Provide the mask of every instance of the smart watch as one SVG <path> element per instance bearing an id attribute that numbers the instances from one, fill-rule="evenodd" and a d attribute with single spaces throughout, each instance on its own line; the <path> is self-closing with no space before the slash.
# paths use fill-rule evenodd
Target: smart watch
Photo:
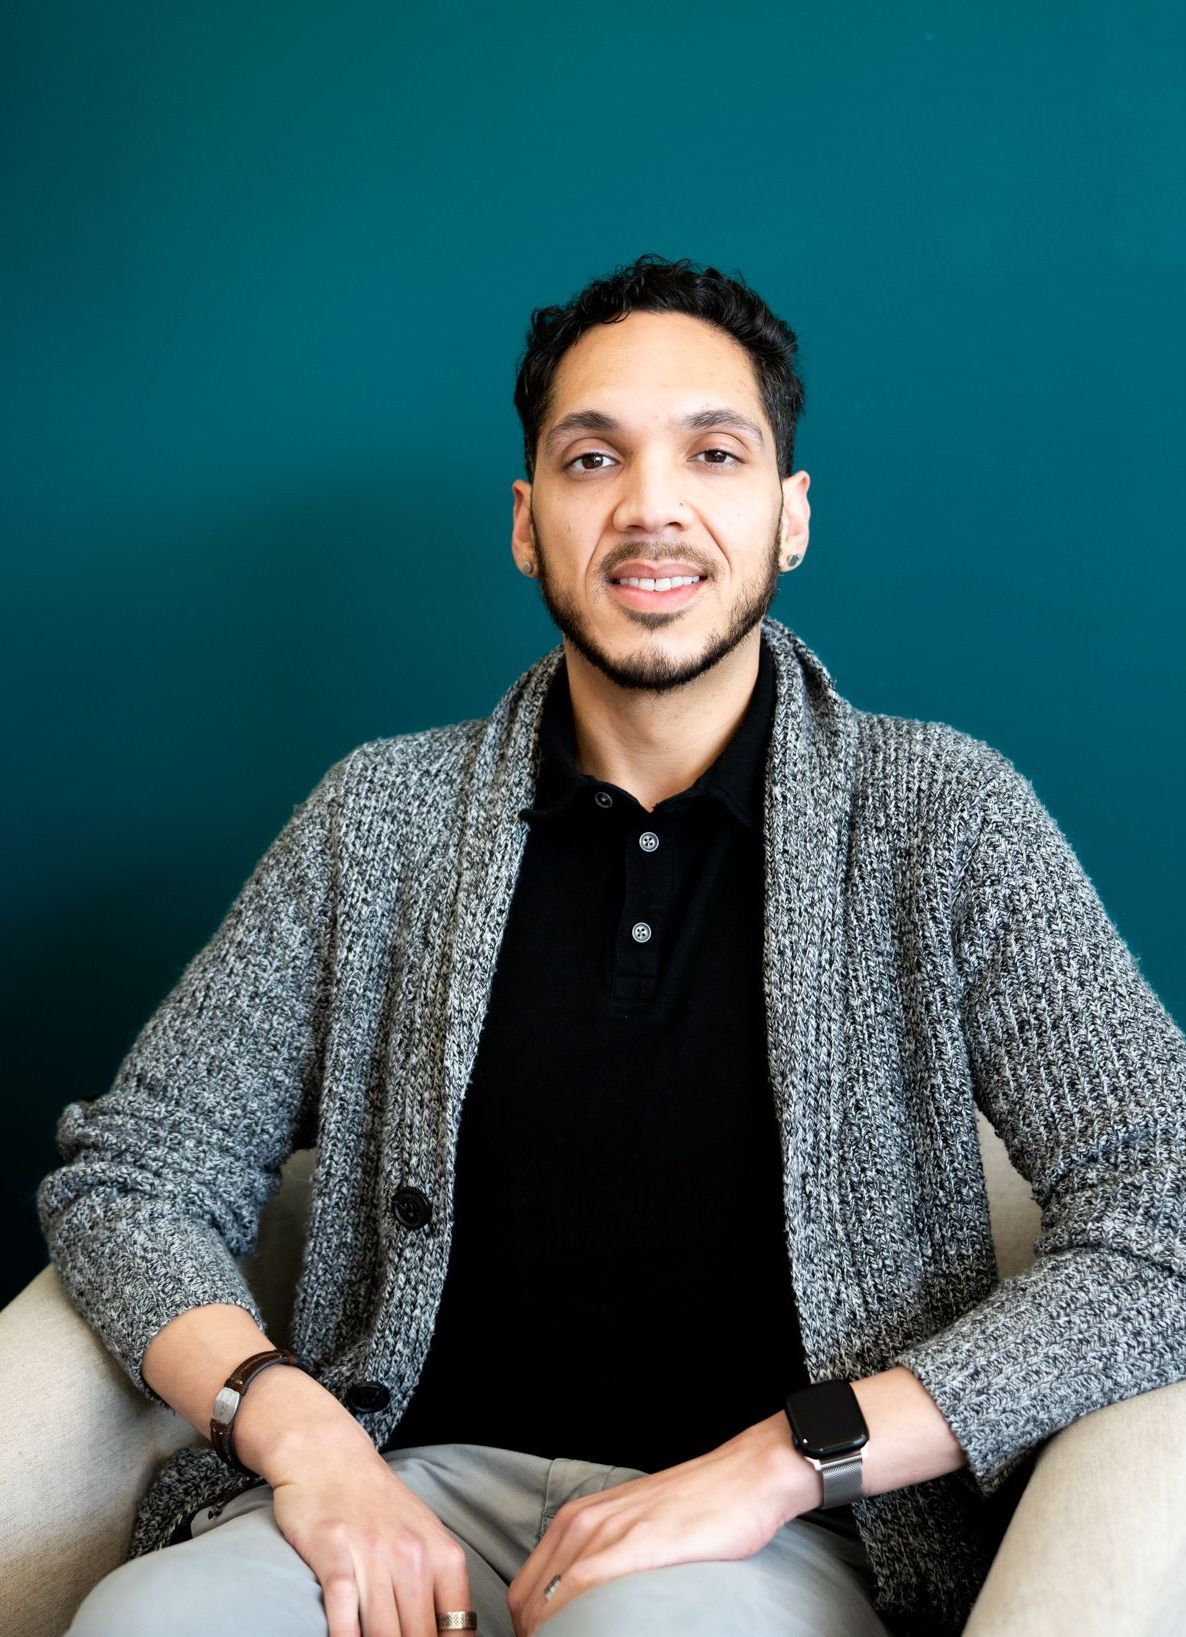
<path id="1" fill-rule="evenodd" d="M 839 1379 L 824 1381 L 793 1390 L 786 1398 L 785 1409 L 796 1449 L 821 1473 L 823 1488 L 822 1509 L 843 1505 L 862 1497 L 863 1448 L 870 1437 L 857 1396 L 848 1380 Z"/>

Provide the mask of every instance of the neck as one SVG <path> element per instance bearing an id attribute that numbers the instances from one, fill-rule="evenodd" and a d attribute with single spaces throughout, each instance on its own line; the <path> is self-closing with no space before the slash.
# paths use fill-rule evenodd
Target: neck
<path id="1" fill-rule="evenodd" d="M 565 659 L 573 716 L 580 771 L 629 791 L 648 812 L 663 800 L 688 788 L 720 755 L 742 722 L 757 679 L 761 634 L 759 626 L 709 670 L 679 688 L 659 692 L 624 688 L 614 683 L 565 641 Z"/>

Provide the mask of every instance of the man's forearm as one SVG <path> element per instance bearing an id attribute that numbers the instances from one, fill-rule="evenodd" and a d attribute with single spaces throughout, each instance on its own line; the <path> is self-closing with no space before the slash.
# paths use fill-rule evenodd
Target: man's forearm
<path id="1" fill-rule="evenodd" d="M 929 1480 L 965 1466 L 966 1456 L 932 1397 L 916 1376 L 902 1365 L 892 1369 L 852 1382 L 870 1434 L 864 1450 L 863 1491 L 868 1496 Z M 822 1500 L 822 1479 L 811 1469 L 820 1487 Z"/>
<path id="2" fill-rule="evenodd" d="M 233 1425 L 234 1451 L 243 1464 L 273 1483 L 297 1468 L 308 1450 L 332 1442 L 348 1452 L 356 1443 L 360 1453 L 374 1448 L 368 1435 L 340 1402 L 304 1370 L 279 1364 L 262 1371 L 244 1395 Z M 151 1339 L 140 1366 L 145 1379 L 155 1392 L 208 1438 L 215 1396 L 233 1369 L 247 1357 L 275 1346 L 243 1307 L 219 1303 L 193 1307 L 174 1318 Z"/>
<path id="3" fill-rule="evenodd" d="M 874 1495 L 941 1476 L 966 1464 L 966 1456 L 933 1399 L 916 1376 L 902 1365 L 852 1382 L 870 1435 L 863 1451 L 863 1495 Z M 772 1480 L 783 1500 L 788 1520 L 823 1503 L 822 1476 L 795 1448 L 786 1416 L 782 1411 L 750 1430 L 759 1436 L 758 1443 L 773 1451 Z"/>

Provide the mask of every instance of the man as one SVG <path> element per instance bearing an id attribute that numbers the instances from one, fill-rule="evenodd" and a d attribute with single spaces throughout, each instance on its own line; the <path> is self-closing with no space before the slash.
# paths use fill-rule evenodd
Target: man
<path id="1" fill-rule="evenodd" d="M 808 473 L 792 469 L 801 393 L 794 334 L 741 282 L 648 256 L 534 318 L 516 389 L 528 478 L 514 483 L 513 559 L 537 583 L 564 642 L 517 679 L 489 717 L 360 745 L 302 803 L 128 1055 L 106 1097 L 69 1105 L 57 1128 L 64 1163 L 39 1189 L 40 1218 L 67 1291 L 139 1387 L 213 1437 L 167 1460 L 142 1500 L 128 1559 L 86 1598 L 70 1631 L 272 1631 L 419 1637 L 440 1629 L 582 1637 L 608 1632 L 959 1632 L 1042 1442 L 1079 1415 L 1186 1374 L 1186 1042 L 1141 975 L 1058 827 L 1005 756 L 950 727 L 854 710 L 801 639 L 768 614 L 779 576 L 801 564 L 808 544 Z M 318 1147 L 291 1355 L 276 1348 L 237 1266 L 289 1152 Z M 1044 1208 L 1034 1267 L 998 1282 L 974 1117 L 988 1114 Z"/>

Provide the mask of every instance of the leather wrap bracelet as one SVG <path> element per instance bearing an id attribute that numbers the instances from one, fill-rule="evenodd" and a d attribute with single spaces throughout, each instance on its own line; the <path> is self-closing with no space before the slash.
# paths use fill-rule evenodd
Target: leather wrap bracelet
<path id="1" fill-rule="evenodd" d="M 285 1364 L 305 1369 L 295 1354 L 286 1348 L 259 1351 L 245 1358 L 229 1376 L 214 1400 L 214 1413 L 210 1425 L 210 1440 L 217 1453 L 227 1466 L 252 1477 L 262 1476 L 243 1464 L 236 1455 L 233 1443 L 233 1426 L 247 1388 L 262 1371 L 276 1364 Z"/>

